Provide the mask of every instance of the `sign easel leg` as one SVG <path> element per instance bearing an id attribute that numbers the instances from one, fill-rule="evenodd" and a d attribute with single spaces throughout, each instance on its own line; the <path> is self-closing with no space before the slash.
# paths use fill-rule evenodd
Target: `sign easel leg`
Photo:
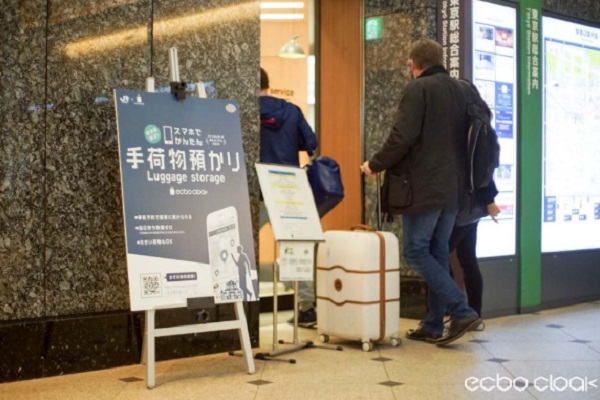
<path id="1" fill-rule="evenodd" d="M 155 316 L 155 310 L 146 310 L 146 323 L 145 338 L 146 378 L 147 386 L 150 390 L 155 387 Z"/>
<path id="2" fill-rule="evenodd" d="M 252 374 L 256 373 L 253 356 L 251 350 L 251 346 L 249 334 L 246 317 L 243 306 L 243 302 L 239 301 L 235 303 L 235 310 L 236 316 L 240 325 L 239 329 L 238 329 L 242 352 L 246 360 L 248 368 L 248 373 Z"/>

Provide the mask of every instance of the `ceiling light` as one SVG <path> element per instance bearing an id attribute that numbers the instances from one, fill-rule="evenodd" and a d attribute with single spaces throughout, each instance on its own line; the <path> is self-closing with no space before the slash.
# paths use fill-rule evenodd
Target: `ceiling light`
<path id="1" fill-rule="evenodd" d="M 282 8 L 300 9 L 304 7 L 304 6 L 303 2 L 261 2 L 260 4 L 260 8 L 263 9 L 284 9 Z"/>
<path id="2" fill-rule="evenodd" d="M 278 56 L 284 58 L 290 58 L 295 59 L 307 57 L 305 53 L 301 46 L 297 42 L 298 36 L 293 36 L 290 41 L 283 46 L 280 50 Z"/>
<path id="3" fill-rule="evenodd" d="M 260 15 L 260 19 L 263 20 L 300 20 L 304 19 L 304 14 L 300 13 L 271 13 L 265 14 L 261 13 Z"/>

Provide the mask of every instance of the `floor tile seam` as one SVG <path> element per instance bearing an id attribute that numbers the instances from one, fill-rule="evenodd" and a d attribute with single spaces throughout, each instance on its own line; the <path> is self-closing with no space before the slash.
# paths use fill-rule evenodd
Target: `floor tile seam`
<path id="1" fill-rule="evenodd" d="M 485 344 L 486 343 L 491 344 L 504 344 L 508 343 L 513 344 L 517 343 L 524 344 L 540 343 L 540 340 L 511 340 L 507 339 L 503 340 L 493 339 L 479 339 L 482 340 L 486 340 Z M 547 345 L 551 344 L 553 345 L 560 344 L 568 344 L 570 343 L 577 344 L 573 339 L 565 340 L 552 340 L 542 339 L 545 341 L 543 345 Z M 591 342 L 600 343 L 600 341 L 589 341 Z M 574 340 L 579 340 L 578 338 Z"/>
<path id="2" fill-rule="evenodd" d="M 472 344 L 477 344 L 481 346 L 482 350 L 484 350 L 489 356 L 493 358 L 496 357 L 492 352 L 486 345 L 492 342 L 482 342 L 484 343 L 478 342 L 477 343 L 469 342 Z"/>
<path id="3" fill-rule="evenodd" d="M 266 365 L 268 361 L 264 360 L 256 360 L 255 358 L 254 362 L 255 368 L 255 374 L 249 376 L 253 377 L 258 377 L 259 380 L 263 380 L 264 372 L 265 374 Z M 261 365 L 260 369 L 260 373 L 258 373 L 259 369 L 258 365 Z"/>
<path id="4" fill-rule="evenodd" d="M 565 326 L 560 327 L 562 328 L 558 328 L 558 330 L 567 335 L 571 337 L 572 337 L 573 340 L 578 340 L 582 339 L 578 337 L 574 334 L 569 332 L 569 327 Z"/>
<path id="5" fill-rule="evenodd" d="M 513 378 L 517 378 L 516 373 L 513 373 L 506 364 L 511 361 L 509 361 L 507 362 L 499 363 L 505 371 L 506 370 Z"/>
<path id="6" fill-rule="evenodd" d="M 554 362 L 563 363 L 567 362 L 572 363 L 591 363 L 595 364 L 596 363 L 600 364 L 600 359 L 583 359 L 579 358 L 575 359 L 535 359 L 527 358 L 525 359 L 513 359 L 505 361 L 505 363 L 531 363 L 550 362 Z"/>
<path id="7" fill-rule="evenodd" d="M 539 339 L 537 340 L 512 340 L 504 339 L 506 340 L 492 339 L 481 339 L 486 341 L 484 342 L 491 345 L 498 344 L 508 344 L 506 343 L 515 344 L 539 344 L 543 346 L 547 346 L 550 345 L 554 346 L 558 345 L 575 344 L 600 344 L 600 341 L 590 340 L 575 338 L 563 339 L 559 340 Z M 588 343 L 577 342 L 581 340 L 588 342 Z M 542 344 L 540 340 L 544 341 Z"/>
<path id="8" fill-rule="evenodd" d="M 395 400 L 399 400 L 396 396 L 394 388 L 397 387 L 402 386 L 404 385 L 398 385 L 396 386 L 391 386 L 387 388 L 390 390 L 390 391 L 393 399 Z"/>
<path id="9" fill-rule="evenodd" d="M 587 348 L 599 354 L 600 356 L 600 349 L 593 348 L 589 343 L 583 343 Z"/>
<path id="10" fill-rule="evenodd" d="M 129 384 L 134 383 L 143 383 L 147 390 L 147 384 L 146 379 L 141 380 L 143 381 L 133 382 L 125 382 L 124 381 L 125 385 L 121 386 L 117 393 L 111 398 L 116 399 L 117 399 L 124 393 L 127 388 Z"/>
<path id="11" fill-rule="evenodd" d="M 391 381 L 391 379 L 390 374 L 386 365 L 387 362 L 383 361 L 381 363 L 386 377 L 387 379 L 387 381 Z M 376 347 L 377 351 L 377 354 L 379 358 L 387 358 L 382 353 L 382 348 L 379 346 Z M 393 359 L 390 361 L 394 361 Z"/>
<path id="12" fill-rule="evenodd" d="M 581 337 L 576 334 L 571 333 L 566 330 L 561 329 L 562 332 L 563 330 L 563 333 L 572 337 L 572 340 L 569 341 L 580 340 L 586 340 L 590 342 L 593 342 L 600 343 L 600 336 L 598 339 L 594 340 L 588 340 Z M 595 330 L 594 333 L 596 334 L 597 330 Z"/>
<path id="13" fill-rule="evenodd" d="M 181 369 L 174 369 L 182 367 L 177 365 L 177 360 L 168 360 L 175 362 L 170 363 L 169 367 L 159 373 L 155 370 L 155 380 L 157 381 L 162 376 L 177 376 L 179 373 L 190 377 L 181 379 L 179 380 L 192 380 L 196 379 L 200 380 L 209 378 L 210 379 L 228 379 L 231 373 L 213 374 L 210 372 L 210 368 L 206 366 L 198 367 L 199 369 L 196 374 L 188 375 L 189 369 L 185 368 L 180 370 Z M 242 364 L 239 365 L 239 374 L 245 374 L 251 378 L 257 376 L 258 369 L 257 367 L 258 363 L 254 360 L 255 374 L 249 374 L 248 370 L 248 366 L 244 358 L 245 357 L 239 357 Z M 146 375 L 145 365 L 142 375 Z M 264 366 L 262 371 L 260 373 L 261 377 L 264 372 Z M 142 378 L 146 382 L 146 376 Z M 190 359 L 181 359 L 185 361 Z"/>
<path id="14" fill-rule="evenodd" d="M 541 363 L 554 362 L 575 362 L 579 363 L 584 362 L 596 362 L 600 363 L 600 358 L 594 359 L 571 358 L 571 359 L 535 359 L 528 357 L 529 358 L 521 359 L 511 359 L 503 362 L 503 363 L 520 362 L 534 362 L 538 363 L 543 362 Z"/>

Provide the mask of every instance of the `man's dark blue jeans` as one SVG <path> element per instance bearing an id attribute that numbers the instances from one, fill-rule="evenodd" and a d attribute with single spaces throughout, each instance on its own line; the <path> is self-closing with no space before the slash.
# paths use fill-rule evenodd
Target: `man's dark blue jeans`
<path id="1" fill-rule="evenodd" d="M 457 285 L 449 273 L 449 240 L 454 224 L 457 211 L 453 209 L 444 209 L 413 215 L 403 215 L 403 232 L 404 256 L 409 266 L 423 278 L 428 287 L 428 310 L 423 327 L 428 333 L 440 335 L 443 333 L 443 317 L 448 314 L 455 319 L 469 318 L 478 314 L 468 306 L 465 295 Z"/>

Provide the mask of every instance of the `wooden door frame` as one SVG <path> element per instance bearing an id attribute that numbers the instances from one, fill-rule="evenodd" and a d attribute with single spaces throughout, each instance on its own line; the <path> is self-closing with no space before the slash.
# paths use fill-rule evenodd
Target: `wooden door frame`
<path id="1" fill-rule="evenodd" d="M 362 0 L 319 0 L 316 8 L 318 24 L 317 40 L 317 97 L 318 101 L 317 128 L 319 135 L 319 154 L 333 157 L 340 165 L 345 191 L 345 198 L 338 206 L 327 214 L 322 220 L 323 230 L 340 229 L 347 229 L 364 221 L 364 210 L 363 177 L 359 168 L 363 161 L 364 153 L 363 133 L 364 125 L 364 72 L 363 9 Z"/>

